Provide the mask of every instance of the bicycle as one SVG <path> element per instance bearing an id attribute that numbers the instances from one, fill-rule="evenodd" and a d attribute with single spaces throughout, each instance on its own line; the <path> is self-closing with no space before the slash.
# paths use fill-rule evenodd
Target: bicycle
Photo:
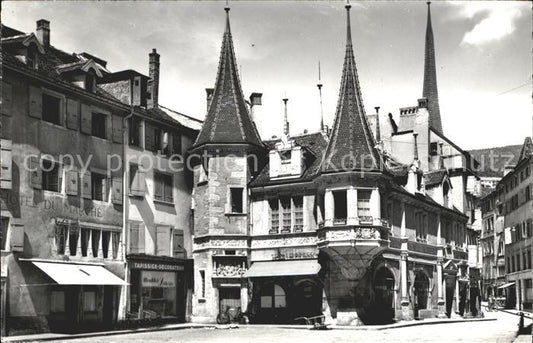
<path id="1" fill-rule="evenodd" d="M 232 323 L 245 324 L 249 324 L 249 319 L 247 314 L 242 312 L 241 307 L 234 308 L 230 307 L 226 307 L 225 311 L 218 314 L 216 320 L 217 324 L 228 324 Z"/>

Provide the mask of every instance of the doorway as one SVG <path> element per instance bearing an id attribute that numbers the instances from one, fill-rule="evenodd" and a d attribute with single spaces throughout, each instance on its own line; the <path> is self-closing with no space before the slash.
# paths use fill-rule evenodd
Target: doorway
<path id="1" fill-rule="evenodd" d="M 297 284 L 293 290 L 294 294 L 294 303 L 290 305 L 294 308 L 293 313 L 295 318 L 302 317 L 311 317 L 323 314 L 321 313 L 322 302 L 322 289 L 313 282 L 309 280 L 305 280 Z"/>
<path id="2" fill-rule="evenodd" d="M 375 311 L 372 312 L 369 319 L 371 323 L 380 324 L 390 323 L 393 322 L 394 314 L 394 288 L 395 280 L 393 275 L 389 269 L 385 267 L 381 267 L 376 273 L 374 279 L 374 295 Z"/>
<path id="3" fill-rule="evenodd" d="M 427 309 L 429 290 L 429 280 L 425 273 L 419 271 L 415 273 L 414 290 L 414 314 L 415 318 L 420 318 L 420 310 L 424 310 Z"/>

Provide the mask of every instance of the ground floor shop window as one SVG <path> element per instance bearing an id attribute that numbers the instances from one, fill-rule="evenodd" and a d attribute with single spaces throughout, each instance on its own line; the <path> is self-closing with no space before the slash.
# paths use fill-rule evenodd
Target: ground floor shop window
<path id="1" fill-rule="evenodd" d="M 140 298 L 138 304 L 138 311 L 154 311 L 158 316 L 165 317 L 172 317 L 176 316 L 176 298 L 177 294 L 176 281 L 177 275 L 175 272 L 159 271 L 144 271 L 140 271 Z"/>
<path id="2" fill-rule="evenodd" d="M 52 291 L 51 293 L 50 308 L 50 312 L 53 313 L 61 313 L 65 312 L 65 295 L 64 291 Z"/>
<path id="3" fill-rule="evenodd" d="M 235 309 L 241 307 L 240 287 L 224 287 L 219 289 L 219 308 L 220 312 L 226 311 L 229 307 Z"/>
<path id="4" fill-rule="evenodd" d="M 83 304 L 83 308 L 85 312 L 92 312 L 96 311 L 96 292 L 94 291 L 84 291 Z"/>
<path id="5" fill-rule="evenodd" d="M 261 291 L 261 308 L 286 308 L 286 297 L 285 292 L 282 287 L 276 284 L 270 284 L 264 286 Z"/>

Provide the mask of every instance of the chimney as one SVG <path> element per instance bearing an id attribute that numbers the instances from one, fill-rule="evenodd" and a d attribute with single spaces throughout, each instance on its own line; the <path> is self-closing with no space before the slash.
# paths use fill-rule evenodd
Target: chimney
<path id="1" fill-rule="evenodd" d="M 427 110 L 428 106 L 428 102 L 427 98 L 422 98 L 418 99 L 418 108 L 426 108 Z"/>
<path id="2" fill-rule="evenodd" d="M 286 97 L 282 99 L 284 103 L 284 121 L 283 132 L 285 136 L 289 136 L 290 128 L 289 129 L 289 124 L 287 111 L 287 107 L 288 97 L 287 99 Z"/>
<path id="3" fill-rule="evenodd" d="M 209 111 L 209 107 L 213 96 L 214 90 L 214 88 L 207 88 L 205 89 L 206 93 L 206 106 L 207 110 L 205 111 Z"/>
<path id="4" fill-rule="evenodd" d="M 45 46 L 49 46 L 50 44 L 50 22 L 44 19 L 41 19 L 36 22 L 37 27 L 36 32 L 37 30 L 37 37 L 41 44 Z"/>
<path id="5" fill-rule="evenodd" d="M 155 47 L 149 55 L 149 75 L 150 79 L 148 83 L 149 93 L 150 91 L 151 96 L 147 103 L 147 109 L 158 108 L 158 96 L 159 84 L 160 62 L 160 56 L 157 52 Z"/>
<path id="6" fill-rule="evenodd" d="M 417 133 L 413 133 L 414 140 L 413 161 L 409 169 L 408 174 L 406 187 L 407 191 L 413 194 L 419 190 L 419 182 L 418 178 L 419 166 L 418 154 L 417 139 Z"/>
<path id="7" fill-rule="evenodd" d="M 262 93 L 255 93 L 255 92 L 250 95 L 250 101 L 251 115 L 252 119 L 255 124 L 258 131 L 261 137 L 263 134 L 262 130 L 263 132 L 262 109 Z"/>

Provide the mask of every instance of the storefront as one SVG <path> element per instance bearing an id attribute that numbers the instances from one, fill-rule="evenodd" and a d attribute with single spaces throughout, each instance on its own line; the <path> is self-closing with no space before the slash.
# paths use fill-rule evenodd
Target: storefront
<path id="1" fill-rule="evenodd" d="M 320 266 L 316 260 L 287 260 L 283 261 L 262 261 L 253 263 L 251 268 L 243 275 L 253 281 L 252 304 L 252 320 L 256 323 L 300 323 L 304 325 L 305 321 L 294 321 L 300 317 L 312 317 L 322 314 L 322 284 L 318 277 Z"/>
<path id="2" fill-rule="evenodd" d="M 48 304 L 47 321 L 51 332 L 73 332 L 99 330 L 112 327 L 117 320 L 118 310 L 118 299 L 122 288 L 125 284 L 124 280 L 110 271 L 102 264 L 36 259 L 19 259 L 28 268 L 31 264 L 35 269 L 40 270 L 40 276 L 37 272 L 33 275 L 43 281 L 35 283 L 33 289 L 37 292 L 42 292 L 42 302 Z"/>
<path id="3" fill-rule="evenodd" d="M 180 322 L 185 322 L 188 304 L 188 291 L 192 284 L 191 276 L 192 264 L 192 260 L 163 257 L 135 255 L 130 255 L 127 257 L 130 270 L 130 313 L 139 318 L 160 318 Z"/>

